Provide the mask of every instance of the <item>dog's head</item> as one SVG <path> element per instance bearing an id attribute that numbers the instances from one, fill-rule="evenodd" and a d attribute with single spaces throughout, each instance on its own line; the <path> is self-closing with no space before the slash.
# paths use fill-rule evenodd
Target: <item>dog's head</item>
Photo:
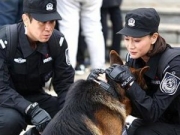
<path id="1" fill-rule="evenodd" d="M 131 110 L 130 100 L 128 99 L 125 93 L 125 90 L 117 83 L 112 80 L 107 76 L 106 77 L 106 78 L 108 82 L 108 84 L 110 84 L 113 89 L 114 90 L 115 90 L 121 103 L 123 103 L 127 106 L 126 107 L 127 114 L 130 114 Z M 135 77 L 136 78 L 136 82 L 140 85 L 142 89 L 146 89 L 147 87 L 145 80 L 143 76 L 144 74 L 149 68 L 150 67 L 146 66 L 145 67 L 137 69 L 133 68 L 129 68 L 131 72 Z M 114 64 L 124 65 L 122 64 L 124 64 L 122 60 L 117 52 L 113 50 L 111 50 L 110 55 L 110 66 Z"/>
<path id="2" fill-rule="evenodd" d="M 145 80 L 143 76 L 144 74 L 149 68 L 150 67 L 146 66 L 145 67 L 137 69 L 133 68 L 129 67 L 131 68 L 129 68 L 131 72 L 135 77 L 137 82 L 141 87 L 142 89 L 146 89 L 147 87 Z M 123 61 L 122 60 L 116 51 L 112 50 L 110 53 L 110 65 L 116 64 L 123 65 L 124 65 Z"/>

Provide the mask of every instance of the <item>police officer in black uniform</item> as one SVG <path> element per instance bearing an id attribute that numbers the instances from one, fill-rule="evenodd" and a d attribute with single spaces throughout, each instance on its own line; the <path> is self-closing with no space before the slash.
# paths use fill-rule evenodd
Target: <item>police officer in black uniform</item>
<path id="1" fill-rule="evenodd" d="M 169 50 L 173 50 L 171 55 L 176 52 L 176 49 L 172 49 L 158 33 L 158 29 L 160 21 L 160 17 L 154 8 L 139 8 L 131 11 L 126 14 L 125 21 L 125 27 L 117 33 L 124 35 L 124 39 L 128 53 L 126 61 L 126 65 L 113 65 L 105 71 L 107 75 L 117 82 L 121 84 L 126 90 L 127 95 L 132 102 L 133 111 L 132 114 L 133 116 L 138 117 L 132 123 L 127 130 L 127 135 L 180 135 L 180 71 L 180 54 L 170 60 L 166 66 L 163 69 L 159 68 L 163 65 L 162 61 L 166 61 L 168 56 L 164 57 L 165 53 L 169 55 L 167 52 Z M 140 68 L 145 66 L 149 66 L 151 68 L 145 73 L 144 77 L 148 86 L 148 90 L 143 90 L 136 82 L 134 77 L 129 71 L 128 67 Z M 98 74 L 94 76 L 96 79 Z"/>
<path id="2" fill-rule="evenodd" d="M 24 15 L 23 13 L 22 18 L 23 22 L 17 24 L 17 43 L 8 43 L 10 34 L 5 31 L 8 25 L 1 28 L 0 41 L 0 135 L 19 135 L 23 129 L 26 129 L 27 124 L 33 124 L 36 128 L 38 132 L 42 132 L 45 127 L 51 119 L 63 106 L 66 94 L 68 89 L 74 80 L 74 70 L 71 65 L 69 61 L 68 54 L 68 47 L 65 39 L 63 35 L 58 31 L 54 29 L 55 24 L 56 20 L 62 19 L 56 10 L 56 0 L 24 0 L 23 7 Z M 52 76 L 52 83 L 57 96 L 53 96 L 46 93 L 43 88 L 45 84 Z M 7 58 L 8 51 L 15 51 L 14 55 L 11 59 Z M 8 45 L 16 45 L 15 50 L 8 50 Z"/>

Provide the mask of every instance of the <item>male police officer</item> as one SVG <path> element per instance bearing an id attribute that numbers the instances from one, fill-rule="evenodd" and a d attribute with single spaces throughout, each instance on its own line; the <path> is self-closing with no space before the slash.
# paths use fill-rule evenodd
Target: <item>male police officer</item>
<path id="1" fill-rule="evenodd" d="M 56 12 L 56 0 L 24 0 L 23 7 L 24 15 L 23 13 L 22 18 L 23 22 L 17 24 L 17 43 L 11 43 L 11 45 L 16 45 L 15 53 L 12 59 L 8 60 L 7 55 L 7 49 L 10 44 L 8 41 L 8 37 L 11 33 L 6 33 L 7 26 L 2 27 L 0 33 L 0 135 L 19 135 L 22 129 L 26 129 L 28 122 L 26 121 L 31 120 L 31 124 L 35 125 L 38 132 L 42 132 L 46 125 L 57 112 L 62 108 L 67 90 L 74 80 L 74 70 L 69 62 L 68 55 L 68 47 L 65 39 L 62 34 L 58 31 L 54 29 L 55 21 L 61 19 L 60 15 Z M 57 93 L 57 97 L 47 94 L 43 89 L 45 82 L 49 80 L 53 76 L 52 83 L 54 87 L 55 92 Z M 50 42 L 53 40 L 55 42 Z"/>

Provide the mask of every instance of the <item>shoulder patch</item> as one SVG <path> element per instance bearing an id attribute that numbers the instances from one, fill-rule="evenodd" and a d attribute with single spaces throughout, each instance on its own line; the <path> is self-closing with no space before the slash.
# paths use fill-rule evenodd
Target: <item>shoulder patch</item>
<path id="1" fill-rule="evenodd" d="M 176 76 L 175 75 L 168 72 L 166 72 L 161 82 L 160 86 L 160 90 L 164 93 L 166 93 L 170 95 L 174 95 L 176 92 L 180 84 L 180 78 Z"/>
<path id="2" fill-rule="evenodd" d="M 0 48 L 5 49 L 7 44 L 7 43 L 6 39 L 4 42 L 1 38 L 0 40 Z"/>
<path id="3" fill-rule="evenodd" d="M 59 41 L 60 48 L 62 46 L 64 39 L 64 37 L 61 37 Z"/>
<path id="4" fill-rule="evenodd" d="M 65 51 L 65 53 L 66 61 L 67 65 L 71 65 L 69 57 L 69 52 L 68 47 Z"/>

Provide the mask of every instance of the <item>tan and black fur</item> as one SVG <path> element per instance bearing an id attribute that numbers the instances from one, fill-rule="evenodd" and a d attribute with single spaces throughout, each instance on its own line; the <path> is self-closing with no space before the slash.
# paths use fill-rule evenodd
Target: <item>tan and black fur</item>
<path id="1" fill-rule="evenodd" d="M 118 96 L 116 98 L 102 88 L 96 83 L 92 81 L 88 80 L 79 80 L 74 83 L 70 88 L 67 95 L 65 103 L 63 109 L 58 112 L 57 114 L 47 126 L 42 135 L 121 135 L 123 127 L 125 123 L 125 119 L 127 115 L 131 113 L 131 107 L 130 100 L 126 97 L 124 89 L 121 88 L 120 85 L 111 80 L 107 77 L 109 83 L 113 88 L 116 92 Z M 123 64 L 123 63 L 119 56 L 115 51 L 111 51 L 110 56 L 110 64 Z M 134 69 L 133 73 L 138 75 L 137 78 L 141 78 L 146 68 L 136 71 Z M 142 81 L 144 80 L 139 79 Z"/>

